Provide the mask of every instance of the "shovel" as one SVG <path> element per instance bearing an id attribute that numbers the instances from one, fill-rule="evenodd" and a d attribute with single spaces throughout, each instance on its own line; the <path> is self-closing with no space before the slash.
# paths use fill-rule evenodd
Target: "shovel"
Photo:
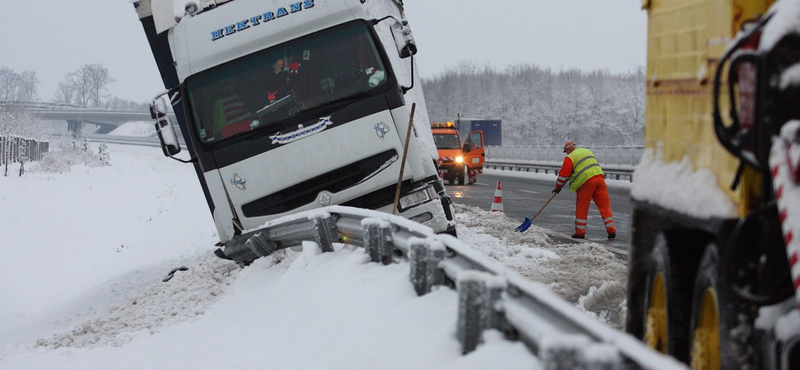
<path id="1" fill-rule="evenodd" d="M 521 232 L 523 232 L 527 230 L 532 224 L 532 222 L 542 211 L 550 202 L 557 194 L 558 193 L 553 193 L 552 195 L 536 214 L 531 218 L 525 217 L 525 218 L 521 225 L 519 225 L 516 229 L 516 231 Z"/>

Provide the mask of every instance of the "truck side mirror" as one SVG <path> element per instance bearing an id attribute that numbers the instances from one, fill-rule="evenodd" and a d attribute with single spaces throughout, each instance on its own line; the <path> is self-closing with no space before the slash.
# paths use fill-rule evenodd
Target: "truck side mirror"
<path id="1" fill-rule="evenodd" d="M 151 118 L 158 119 L 167 115 L 168 109 L 163 96 L 159 96 L 158 98 L 154 99 L 150 106 L 150 110 Z"/>
<path id="2" fill-rule="evenodd" d="M 169 117 L 164 116 L 157 119 L 155 126 L 164 155 L 170 157 L 180 152 L 181 150 L 177 135 L 173 124 Z"/>
<path id="3" fill-rule="evenodd" d="M 417 47 L 414 38 L 410 29 L 408 26 L 407 21 L 401 20 L 402 21 L 397 21 L 390 27 L 400 58 L 404 59 L 416 54 L 417 52 Z"/>

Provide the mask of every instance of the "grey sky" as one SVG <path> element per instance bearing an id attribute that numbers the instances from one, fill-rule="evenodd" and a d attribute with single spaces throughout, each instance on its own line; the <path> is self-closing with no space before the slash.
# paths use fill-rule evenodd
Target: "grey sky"
<path id="1" fill-rule="evenodd" d="M 422 77 L 434 77 L 449 67 L 456 67 L 460 61 L 472 61 L 481 66 L 487 63 L 499 68 L 518 63 L 528 63 L 555 70 L 577 68 L 584 70 L 607 69 L 612 72 L 627 72 L 645 64 L 646 13 L 639 9 L 640 0 L 405 0 L 406 14 L 420 49 L 416 57 Z M 66 74 L 85 64 L 99 63 L 107 67 L 115 81 L 110 87 L 110 93 L 121 98 L 141 102 L 147 101 L 163 87 L 143 32 L 130 0 L 27 0 L 4 2 L 0 20 L 0 65 L 18 72 L 34 70 L 41 82 L 38 86 L 39 99 L 52 101 L 58 84 Z"/>

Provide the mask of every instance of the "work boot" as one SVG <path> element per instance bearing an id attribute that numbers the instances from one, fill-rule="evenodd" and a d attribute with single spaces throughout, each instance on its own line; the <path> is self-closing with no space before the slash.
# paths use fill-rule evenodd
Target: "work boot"
<path id="1" fill-rule="evenodd" d="M 584 235 L 572 234 L 572 238 L 581 239 L 585 239 L 585 236 Z"/>
<path id="2" fill-rule="evenodd" d="M 608 239 L 615 239 L 616 233 L 608 233 Z"/>

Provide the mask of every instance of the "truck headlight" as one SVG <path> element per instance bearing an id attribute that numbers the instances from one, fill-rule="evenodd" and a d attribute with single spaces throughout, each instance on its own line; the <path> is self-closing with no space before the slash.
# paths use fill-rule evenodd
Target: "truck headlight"
<path id="1" fill-rule="evenodd" d="M 401 209 L 407 209 L 412 207 L 429 201 L 434 198 L 435 191 L 431 186 L 418 190 L 401 197 L 399 201 L 399 205 Z"/>
<path id="2" fill-rule="evenodd" d="M 457 164 L 458 163 L 462 163 L 463 161 L 463 157 L 461 156 L 457 156 L 455 160 Z"/>

